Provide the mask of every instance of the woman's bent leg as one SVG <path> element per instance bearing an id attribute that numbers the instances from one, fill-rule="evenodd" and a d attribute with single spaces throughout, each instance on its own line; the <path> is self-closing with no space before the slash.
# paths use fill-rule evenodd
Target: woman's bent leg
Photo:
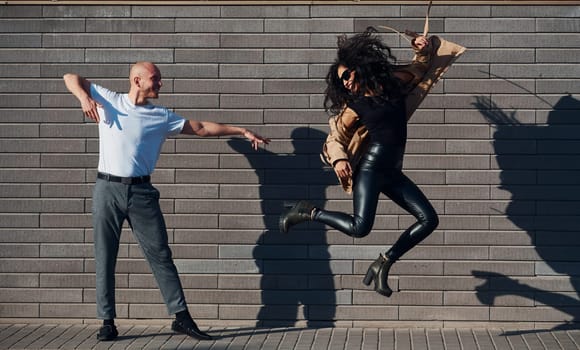
<path id="1" fill-rule="evenodd" d="M 360 238 L 369 234 L 374 223 L 380 190 L 379 181 L 381 174 L 370 169 L 360 169 L 355 177 L 354 182 L 353 204 L 354 214 L 350 215 L 345 213 L 320 209 L 316 208 L 312 220 L 321 222 L 338 230 L 350 236 Z"/>
<path id="2" fill-rule="evenodd" d="M 438 216 L 435 210 L 429 201 L 422 192 L 411 180 L 401 173 L 400 180 L 389 186 L 383 192 L 397 204 L 410 213 L 417 219 L 417 222 L 410 226 L 399 238 L 386 254 L 387 258 L 396 261 L 404 254 L 423 240 L 435 230 L 439 222 Z"/>

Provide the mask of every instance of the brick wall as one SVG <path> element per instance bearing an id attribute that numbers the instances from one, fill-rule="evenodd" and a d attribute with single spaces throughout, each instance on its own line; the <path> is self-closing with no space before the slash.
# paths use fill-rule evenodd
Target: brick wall
<path id="1" fill-rule="evenodd" d="M 351 211 L 351 198 L 340 191 L 330 170 L 322 167 L 317 155 L 328 128 L 322 105 L 325 71 L 335 55 L 336 34 L 359 32 L 371 24 L 422 31 L 424 5 L 359 5 L 183 6 L 0 6 L 0 320 L 94 319 L 94 267 L 90 211 L 98 148 L 97 127 L 83 118 L 77 100 L 67 93 L 61 77 L 66 72 L 76 72 L 113 90 L 126 91 L 129 65 L 138 59 L 157 62 L 165 79 L 160 101 L 185 117 L 244 125 L 272 138 L 272 143 L 256 154 L 243 139 L 175 137 L 167 141 L 153 178 L 161 193 L 174 255 L 194 317 L 204 324 L 252 324 L 269 325 L 334 323 L 349 326 L 437 326 L 515 324 L 530 327 L 561 324 L 580 319 L 580 233 L 579 137 L 580 133 L 580 6 L 513 6 L 479 5 L 433 6 L 430 31 L 469 48 L 428 97 L 411 121 L 405 169 L 432 201 L 442 220 L 436 232 L 393 267 L 390 284 L 398 290 L 389 300 L 360 283 L 366 268 L 379 252 L 386 250 L 413 219 L 386 198 L 381 198 L 374 231 L 364 239 L 353 239 L 321 225 L 302 225 L 287 236 L 277 232 L 277 218 L 284 200 L 307 198 L 330 209 Z M 162 319 L 168 317 L 146 262 L 128 228 L 123 233 L 117 273 L 119 318 Z M 401 59 L 411 58 L 407 42 L 388 32 L 383 37 Z"/>

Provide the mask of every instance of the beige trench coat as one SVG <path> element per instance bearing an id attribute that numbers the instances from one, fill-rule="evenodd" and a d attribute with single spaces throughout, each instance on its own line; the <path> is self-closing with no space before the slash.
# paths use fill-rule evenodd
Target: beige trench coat
<path id="1" fill-rule="evenodd" d="M 412 81 L 405 99 L 407 119 L 411 117 L 428 93 L 457 58 L 463 54 L 466 49 L 462 46 L 445 40 L 437 36 L 433 36 L 428 39 L 435 51 L 433 55 L 427 56 L 416 54 L 411 65 L 400 67 L 400 70 L 410 73 L 416 78 Z M 359 123 L 355 123 L 356 127 L 352 129 L 347 128 L 346 125 L 352 125 L 352 120 L 359 118 L 351 108 L 346 108 L 340 114 L 329 118 L 329 134 L 323 146 L 321 160 L 332 167 L 339 160 L 348 160 L 351 164 L 352 169 L 355 169 L 366 148 L 368 141 L 367 135 L 368 131 Z M 352 178 L 343 179 L 338 178 L 341 185 L 347 193 L 352 193 Z"/>

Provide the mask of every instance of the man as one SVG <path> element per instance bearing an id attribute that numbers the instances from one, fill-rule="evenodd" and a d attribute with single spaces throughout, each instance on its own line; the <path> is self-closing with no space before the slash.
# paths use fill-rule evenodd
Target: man
<path id="1" fill-rule="evenodd" d="M 169 313 L 177 315 L 171 326 L 173 330 L 201 340 L 209 340 L 213 338 L 198 328 L 188 311 L 181 283 L 169 247 L 165 223 L 159 204 L 159 192 L 150 184 L 150 178 L 160 154 L 162 145 L 167 136 L 181 133 L 205 137 L 210 136 L 242 135 L 251 141 L 253 148 L 257 149 L 259 144 L 266 144 L 270 141 L 244 128 L 204 121 L 186 120 L 164 107 L 151 104 L 148 100 L 157 98 L 162 84 L 160 70 L 152 62 L 138 62 L 130 68 L 130 91 L 126 94 L 117 93 L 92 83 L 77 74 L 65 74 L 63 78 L 67 88 L 79 101 L 86 116 L 99 124 L 99 155 L 98 174 L 93 193 L 93 219 L 96 277 L 97 318 L 104 320 L 96 338 L 102 341 L 113 340 L 119 335 L 113 321 L 116 316 L 115 303 L 115 267 L 123 221 L 127 220 L 150 265 Z"/>

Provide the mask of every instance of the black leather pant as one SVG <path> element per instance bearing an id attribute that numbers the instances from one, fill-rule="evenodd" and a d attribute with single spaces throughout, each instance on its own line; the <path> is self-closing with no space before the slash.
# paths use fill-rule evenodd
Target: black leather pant
<path id="1" fill-rule="evenodd" d="M 402 150 L 394 153 L 391 147 L 379 144 L 371 144 L 368 151 L 362 159 L 354 178 L 353 201 L 354 215 L 349 215 L 345 213 L 316 209 L 313 220 L 324 223 L 350 236 L 360 238 L 369 234 L 374 224 L 379 195 L 383 193 L 397 204 L 415 217 L 417 221 L 406 230 L 386 254 L 392 261 L 396 261 L 404 254 L 424 239 L 435 230 L 439 223 L 437 214 L 428 200 L 417 186 L 396 167 L 392 167 L 402 158 Z"/>

